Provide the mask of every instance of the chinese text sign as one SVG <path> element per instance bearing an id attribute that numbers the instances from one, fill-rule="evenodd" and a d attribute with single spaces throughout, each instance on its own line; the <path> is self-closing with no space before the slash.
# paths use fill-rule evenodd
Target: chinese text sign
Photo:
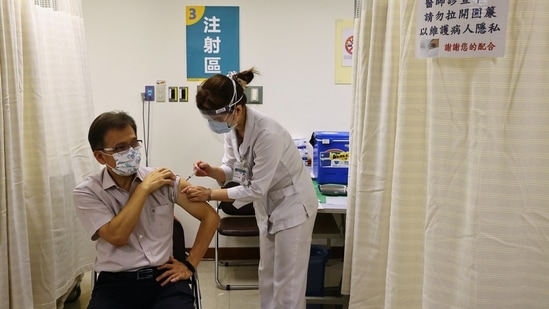
<path id="1" fill-rule="evenodd" d="M 239 7 L 195 6 L 186 6 L 186 13 L 187 78 L 187 80 L 203 80 L 214 74 L 226 74 L 231 71 L 239 71 L 240 67 L 239 60 Z"/>
<path id="2" fill-rule="evenodd" d="M 418 0 L 417 32 L 416 41 L 416 57 L 421 58 L 435 58 L 439 57 L 450 58 L 495 57 L 503 57 L 505 53 L 506 32 L 509 0 Z"/>

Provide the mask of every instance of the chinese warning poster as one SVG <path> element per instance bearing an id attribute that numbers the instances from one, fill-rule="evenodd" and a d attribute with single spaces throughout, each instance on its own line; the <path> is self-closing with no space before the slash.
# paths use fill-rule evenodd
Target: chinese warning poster
<path id="1" fill-rule="evenodd" d="M 421 58 L 462 58 L 485 57 L 504 57 L 505 50 L 509 0 L 418 0 L 417 32 L 416 39 L 416 57 Z"/>

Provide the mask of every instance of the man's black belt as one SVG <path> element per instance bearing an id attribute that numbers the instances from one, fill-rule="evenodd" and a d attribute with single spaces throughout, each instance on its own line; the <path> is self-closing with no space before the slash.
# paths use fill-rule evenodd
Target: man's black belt
<path id="1" fill-rule="evenodd" d="M 165 270 L 158 270 L 157 267 L 149 267 L 147 268 L 143 268 L 136 271 L 126 272 L 101 272 L 101 274 L 104 273 L 117 278 L 131 280 L 136 280 L 153 279 L 155 278 Z"/>

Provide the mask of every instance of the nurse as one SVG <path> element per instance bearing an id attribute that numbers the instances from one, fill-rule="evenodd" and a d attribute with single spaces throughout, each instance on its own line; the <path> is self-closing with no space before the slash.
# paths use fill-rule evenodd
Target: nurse
<path id="1" fill-rule="evenodd" d="M 253 68 L 239 73 L 233 72 L 226 76 L 221 74 L 213 75 L 201 84 L 196 96 L 196 104 L 212 131 L 224 135 L 224 153 L 221 166 L 213 166 L 203 161 L 197 161 L 194 165 L 195 176 L 208 176 L 215 179 L 221 187 L 231 181 L 239 182 L 240 186 L 229 188 L 208 188 L 197 186 L 186 187 L 183 191 L 191 201 L 232 201 L 235 207 L 240 207 L 253 202 L 260 233 L 259 289 L 262 309 L 306 308 L 305 296 L 307 280 L 307 273 L 313 227 L 317 212 L 318 202 L 309 173 L 305 166 L 290 134 L 277 121 L 246 105 L 247 99 L 243 90 L 253 79 L 257 73 Z"/>

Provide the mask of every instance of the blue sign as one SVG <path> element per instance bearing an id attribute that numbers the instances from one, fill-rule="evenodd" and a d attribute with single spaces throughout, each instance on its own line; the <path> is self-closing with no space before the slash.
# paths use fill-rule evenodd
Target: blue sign
<path id="1" fill-rule="evenodd" d="M 205 6 L 186 6 L 186 13 L 187 80 L 202 80 L 217 73 L 226 74 L 232 71 L 240 71 L 239 54 L 239 7 Z"/>

